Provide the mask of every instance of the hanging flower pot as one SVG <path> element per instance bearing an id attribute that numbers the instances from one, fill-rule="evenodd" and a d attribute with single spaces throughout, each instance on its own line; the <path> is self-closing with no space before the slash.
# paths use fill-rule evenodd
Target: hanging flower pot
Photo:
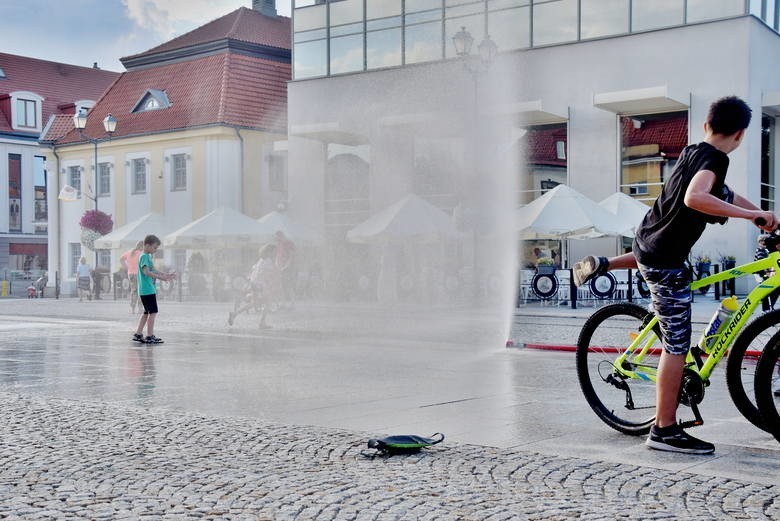
<path id="1" fill-rule="evenodd" d="M 95 241 L 104 235 L 111 232 L 113 228 L 113 222 L 111 216 L 98 210 L 88 210 L 82 216 L 79 222 L 82 229 L 81 238 L 81 243 L 90 250 L 95 251 Z"/>
<path id="2" fill-rule="evenodd" d="M 85 228 L 82 228 L 81 237 L 81 242 L 84 246 L 90 250 L 95 251 L 95 241 L 103 236 L 97 231 Z"/>

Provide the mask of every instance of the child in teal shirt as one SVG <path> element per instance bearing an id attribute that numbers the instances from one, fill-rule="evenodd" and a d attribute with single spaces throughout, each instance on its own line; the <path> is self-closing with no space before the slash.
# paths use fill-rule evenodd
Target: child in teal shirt
<path id="1" fill-rule="evenodd" d="M 144 240 L 143 254 L 139 257 L 137 282 L 138 286 L 138 294 L 144 309 L 138 324 L 137 330 L 132 340 L 144 343 L 155 344 L 163 343 L 162 339 L 154 335 L 154 323 L 158 310 L 156 298 L 156 289 L 154 279 L 165 280 L 171 280 L 175 278 L 175 273 L 166 273 L 158 272 L 154 268 L 152 255 L 156 252 L 161 243 L 159 238 L 154 235 L 147 235 Z M 143 337 L 143 330 L 146 325 L 147 331 L 147 336 Z"/>

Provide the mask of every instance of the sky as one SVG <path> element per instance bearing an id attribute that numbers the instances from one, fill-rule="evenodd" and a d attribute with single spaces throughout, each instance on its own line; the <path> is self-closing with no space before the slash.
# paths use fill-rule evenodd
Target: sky
<path id="1" fill-rule="evenodd" d="M 142 52 L 242 7 L 252 8 L 252 0 L 0 0 L 0 52 L 71 64 L 91 67 L 96 61 L 100 68 L 120 72 L 125 70 L 119 59 Z M 277 10 L 280 15 L 290 16 L 290 0 L 277 0 Z"/>

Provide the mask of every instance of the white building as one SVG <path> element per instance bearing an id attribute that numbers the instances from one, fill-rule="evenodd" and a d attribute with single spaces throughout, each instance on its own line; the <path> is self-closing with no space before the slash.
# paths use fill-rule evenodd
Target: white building
<path id="1" fill-rule="evenodd" d="M 776 118 L 780 111 L 780 3 L 774 1 L 716 0 L 488 0 L 344 0 L 331 2 L 298 0 L 294 6 L 294 79 L 289 88 L 290 209 L 312 221 L 322 220 L 334 236 L 411 190 L 449 212 L 473 206 L 477 187 L 477 209 L 527 202 L 558 182 L 565 182 L 597 202 L 619 190 L 650 203 L 683 144 L 701 140 L 708 104 L 723 95 L 740 95 L 753 109 L 754 117 L 742 147 L 732 153 L 727 184 L 765 208 L 774 209 L 777 145 Z M 745 221 L 733 221 L 724 226 L 710 226 L 692 253 L 736 256 L 738 262 L 752 258 L 757 230 Z M 500 52 L 490 67 L 480 67 L 477 57 L 468 61 L 472 75 L 457 56 L 452 37 L 463 27 L 474 37 L 474 47 L 489 34 Z M 614 254 L 631 244 L 611 239 L 568 242 L 570 260 L 587 253 Z M 479 265 L 480 242 L 475 233 L 471 246 L 475 254 L 460 256 L 461 267 Z M 527 242 L 514 251 L 555 250 L 560 244 Z M 513 143 L 528 151 L 528 160 L 511 164 Z M 491 227 L 511 219 L 511 212 L 491 212 Z M 353 187 L 345 196 L 334 196 L 334 183 Z M 491 273 L 481 270 L 483 288 L 488 292 Z M 481 265 L 496 273 L 504 268 L 485 264 Z M 354 174 L 337 165 L 349 163 Z"/>

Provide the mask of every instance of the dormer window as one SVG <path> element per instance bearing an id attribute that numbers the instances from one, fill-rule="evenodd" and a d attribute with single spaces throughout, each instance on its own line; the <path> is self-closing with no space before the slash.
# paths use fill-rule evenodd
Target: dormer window
<path id="1" fill-rule="evenodd" d="M 141 112 L 154 110 L 158 110 L 170 107 L 171 103 L 165 91 L 156 89 L 148 89 L 136 104 L 132 111 L 133 112 Z"/>
<path id="2" fill-rule="evenodd" d="M 88 100 L 78 100 L 74 102 L 75 109 L 74 113 L 77 114 L 82 111 L 88 113 L 94 107 L 95 103 L 93 100 Z"/>
<path id="3" fill-rule="evenodd" d="M 12 110 L 12 128 L 24 131 L 36 131 L 40 132 L 42 129 L 42 97 L 32 92 L 17 91 L 10 93 Z"/>

